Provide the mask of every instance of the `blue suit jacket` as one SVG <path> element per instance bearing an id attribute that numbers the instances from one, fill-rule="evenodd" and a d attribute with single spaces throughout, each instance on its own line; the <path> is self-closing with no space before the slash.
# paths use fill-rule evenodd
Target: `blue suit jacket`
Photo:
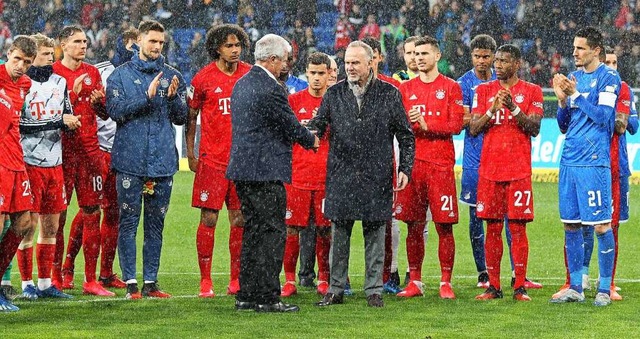
<path id="1" fill-rule="evenodd" d="M 234 87 L 231 98 L 232 118 L 232 140 L 230 158 L 226 174 L 228 179 L 238 181 L 270 181 L 291 182 L 291 177 L 292 146 L 295 141 L 306 148 L 314 147 L 314 135 L 299 123 L 288 102 L 286 90 L 263 69 L 255 65 L 248 73 L 238 80 Z"/>

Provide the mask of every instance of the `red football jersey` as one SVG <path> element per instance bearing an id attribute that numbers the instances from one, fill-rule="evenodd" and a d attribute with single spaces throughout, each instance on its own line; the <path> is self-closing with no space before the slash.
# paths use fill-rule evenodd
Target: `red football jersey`
<path id="1" fill-rule="evenodd" d="M 630 88 L 626 82 L 622 81 L 620 91 L 618 96 L 617 101 L 615 112 L 616 114 L 620 113 L 628 115 L 630 114 L 631 103 Z M 612 138 L 610 152 L 611 166 L 611 170 L 612 176 L 619 176 L 620 171 L 619 156 L 619 135 L 614 132 Z"/>
<path id="2" fill-rule="evenodd" d="M 377 77 L 378 79 L 382 80 L 391 84 L 397 88 L 399 88 L 401 84 L 399 81 L 391 77 L 385 75 L 381 73 L 379 73 Z"/>
<path id="3" fill-rule="evenodd" d="M 327 159 L 329 150 L 328 139 L 326 136 L 321 140 L 319 149 L 315 152 L 310 150 L 306 150 L 298 144 L 293 145 L 292 166 L 292 186 L 298 189 L 307 190 L 324 190 L 325 188 Z M 300 122 L 311 120 L 313 116 L 313 112 L 320 106 L 322 99 L 312 96 L 307 89 L 289 96 L 289 102 L 293 111 Z"/>
<path id="4" fill-rule="evenodd" d="M 409 110 L 415 107 L 423 114 L 428 131 L 422 131 L 418 122 L 412 124 L 416 140 L 415 159 L 425 161 L 441 166 L 450 167 L 455 164 L 455 154 L 452 135 L 459 133 L 462 129 L 464 112 L 462 101 L 462 92 L 458 83 L 444 75 L 440 74 L 432 83 L 425 83 L 418 77 L 400 84 L 400 90 L 407 115 Z"/>
<path id="5" fill-rule="evenodd" d="M 22 171 L 26 170 L 23 158 L 23 151 L 20 142 L 20 137 L 19 124 L 21 112 L 13 108 L 12 101 L 9 96 L 4 93 L 4 89 L 0 89 L 0 166 L 12 171 Z"/>
<path id="6" fill-rule="evenodd" d="M 86 154 L 99 150 L 99 145 L 97 133 L 97 115 L 91 104 L 90 98 L 93 90 L 104 89 L 100 74 L 97 68 L 84 62 L 74 71 L 61 64 L 61 61 L 56 61 L 53 65 L 53 72 L 65 78 L 70 96 L 70 100 L 73 107 L 74 114 L 80 117 L 81 127 L 74 131 L 70 131 L 63 133 L 62 139 L 63 147 L 63 153 L 73 151 L 74 153 L 81 152 Z M 76 79 L 85 73 L 88 75 L 83 81 L 81 92 L 76 95 L 73 91 L 73 86 Z"/>
<path id="7" fill-rule="evenodd" d="M 218 68 L 216 62 L 212 62 L 199 71 L 192 79 L 188 104 L 191 109 L 201 109 L 200 121 L 201 127 L 201 134 L 199 146 L 199 159 L 220 170 L 226 170 L 229 160 L 231 144 L 231 108 L 230 101 L 233 88 L 236 82 L 251 69 L 251 65 L 243 62 L 238 62 L 238 67 L 233 75 L 227 75 Z"/>
<path id="8" fill-rule="evenodd" d="M 6 64 L 2 64 L 0 67 L 0 88 L 2 88 L 7 97 L 11 98 L 11 107 L 15 110 L 20 114 L 25 102 L 25 98 L 30 89 L 31 85 L 31 79 L 26 75 L 22 75 L 17 81 L 13 81 L 6 69 Z"/>
<path id="9" fill-rule="evenodd" d="M 483 144 L 480 161 L 479 175 L 491 181 L 511 181 L 521 179 L 531 175 L 531 137 L 524 132 L 518 125 L 516 120 L 508 109 L 502 108 L 496 112 L 490 122 L 490 126 L 484 134 Z M 520 79 L 510 90 L 514 103 L 521 109 L 521 113 L 530 116 L 536 115 L 543 116 L 543 96 L 541 88 L 536 85 Z M 494 97 L 502 87 L 498 79 L 478 86 L 475 93 L 472 110 L 473 115 L 483 115 L 491 107 Z"/>

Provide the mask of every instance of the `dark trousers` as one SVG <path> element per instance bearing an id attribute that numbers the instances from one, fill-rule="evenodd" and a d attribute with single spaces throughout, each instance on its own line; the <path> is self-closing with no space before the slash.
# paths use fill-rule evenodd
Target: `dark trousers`
<path id="1" fill-rule="evenodd" d="M 169 205 L 173 182 L 172 177 L 151 178 L 139 177 L 122 173 L 116 173 L 116 185 L 120 215 L 119 224 L 118 244 L 119 262 L 123 272 L 122 277 L 125 281 L 136 278 L 136 236 L 142 210 L 144 214 L 143 227 L 144 231 L 143 254 L 143 281 L 157 281 L 163 238 L 164 221 Z M 152 194 L 143 194 L 143 187 L 148 180 L 156 183 Z"/>
<path id="2" fill-rule="evenodd" d="M 300 263 L 298 275 L 300 281 L 304 280 L 313 281 L 316 276 L 314 269 L 316 256 L 316 228 L 315 223 L 311 223 L 306 227 L 302 228 L 300 232 L 300 246 L 299 259 Z"/>
<path id="3" fill-rule="evenodd" d="M 279 303 L 281 294 L 279 275 L 282 268 L 286 235 L 285 217 L 286 209 L 286 193 L 282 182 L 261 182 L 235 181 L 237 193 L 241 203 L 241 208 L 245 221 L 242 243 L 240 277 L 239 275 L 240 290 L 235 298 L 239 301 L 248 302 L 255 302 L 259 304 Z"/>

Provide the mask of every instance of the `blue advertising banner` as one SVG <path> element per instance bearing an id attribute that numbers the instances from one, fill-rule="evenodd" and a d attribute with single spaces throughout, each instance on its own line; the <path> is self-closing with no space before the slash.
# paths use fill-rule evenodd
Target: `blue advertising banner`
<path id="1" fill-rule="evenodd" d="M 537 137 L 532 139 L 532 167 L 535 169 L 558 169 L 562 150 L 562 146 L 564 139 L 564 135 L 560 133 L 557 123 L 555 118 L 543 118 L 540 132 Z M 640 171 L 640 157 L 637 152 L 640 150 L 640 133 L 633 136 L 627 133 L 627 147 L 631 171 Z M 454 136 L 454 140 L 456 161 L 456 166 L 462 166 L 462 157 L 464 145 L 464 131 L 459 135 Z"/>

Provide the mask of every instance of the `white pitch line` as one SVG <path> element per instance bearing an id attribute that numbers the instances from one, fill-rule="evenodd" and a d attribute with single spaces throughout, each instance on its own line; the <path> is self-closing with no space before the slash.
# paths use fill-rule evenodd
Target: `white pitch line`
<path id="1" fill-rule="evenodd" d="M 158 272 L 158 275 L 171 276 L 199 276 L 201 272 Z M 536 277 L 532 276 L 532 280 L 551 281 L 563 281 L 567 278 L 563 277 Z M 616 278 L 615 281 L 623 283 L 640 283 L 640 279 L 620 278 Z M 453 278 L 455 283 L 455 279 L 477 279 L 477 276 L 473 275 L 454 275 Z M 423 275 L 423 278 L 428 279 L 438 279 L 442 276 L 438 275 Z M 215 272 L 210 274 L 213 276 L 229 276 L 229 273 Z M 364 274 L 349 274 L 350 277 L 364 277 Z M 21 274 L 12 271 L 12 276 L 18 276 Z M 83 273 L 79 273 L 74 275 L 75 276 L 81 277 Z M 136 276 L 137 275 L 142 275 L 142 272 L 137 272 Z"/>

